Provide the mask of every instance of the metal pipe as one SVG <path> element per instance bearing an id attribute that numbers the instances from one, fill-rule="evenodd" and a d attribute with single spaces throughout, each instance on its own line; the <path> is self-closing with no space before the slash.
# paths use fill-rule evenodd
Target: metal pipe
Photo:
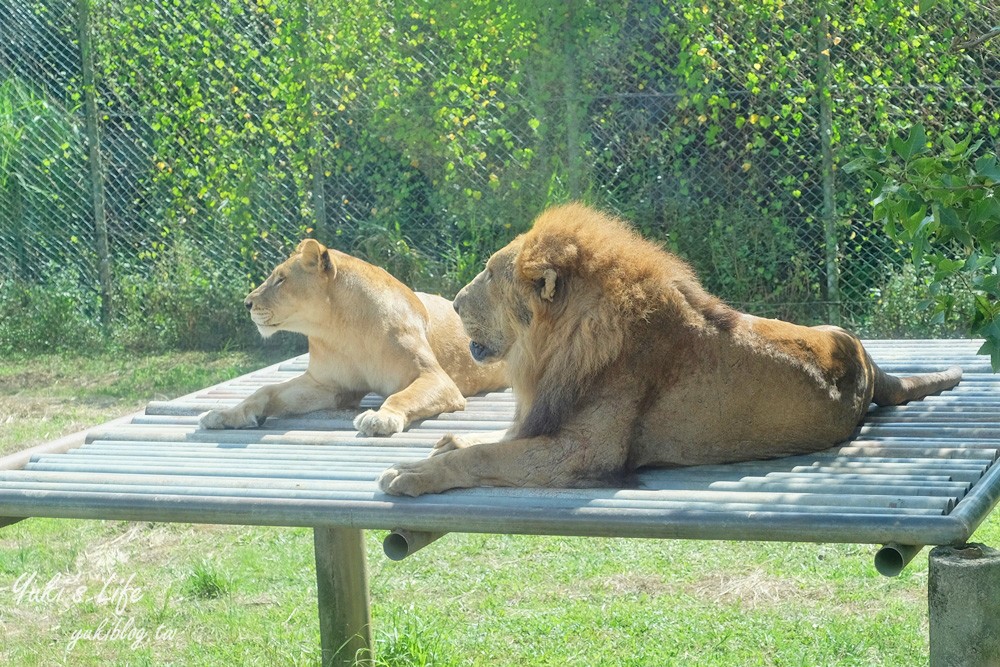
<path id="1" fill-rule="evenodd" d="M 399 561 L 421 549 L 446 534 L 421 531 L 413 531 L 405 529 L 397 529 L 390 532 L 383 540 L 383 551 L 390 560 Z"/>
<path id="2" fill-rule="evenodd" d="M 844 508 L 927 509 L 948 513 L 956 503 L 954 497 L 892 495 L 888 494 L 788 493 L 772 491 L 717 491 L 702 489 L 658 490 L 573 489 L 565 490 L 535 489 L 512 492 L 508 489 L 478 488 L 440 496 L 444 502 L 471 502 L 474 497 L 502 497 L 504 505 L 526 505 L 543 509 L 551 506 L 612 505 L 655 506 L 659 503 L 733 503 L 765 506 L 769 503 L 796 506 L 825 507 L 833 511 Z M 32 470 L 98 473 L 122 473 L 181 474 L 211 478 L 219 472 L 220 465 L 195 463 L 164 465 L 143 464 L 69 463 L 57 461 L 30 465 Z M 229 471 L 229 476 L 260 476 L 319 479 L 349 479 L 373 481 L 381 468 L 360 465 L 331 472 L 317 472 L 315 464 L 282 464 L 240 465 L 238 471 Z"/>
<path id="3" fill-rule="evenodd" d="M 877 571 L 885 577 L 897 577 L 905 567 L 922 549 L 924 545 L 907 545 L 893 542 L 884 545 L 877 551 L 874 557 L 874 564 Z"/>
<path id="4" fill-rule="evenodd" d="M 959 505 L 954 513 L 955 519 L 963 522 L 966 526 L 967 533 L 966 537 L 969 537 L 1000 501 L 1000 465 L 993 465 L 980 482 L 975 485 Z"/>
<path id="5" fill-rule="evenodd" d="M 745 499 L 735 499 L 731 502 L 696 500 L 691 501 L 671 500 L 631 500 L 597 499 L 586 501 L 568 498 L 557 498 L 541 504 L 531 497 L 515 497 L 505 499 L 504 505 L 507 509 L 520 511 L 589 509 L 602 508 L 625 510 L 736 512 L 778 511 L 800 515 L 824 515 L 831 512 L 831 506 L 807 505 L 793 503 L 751 502 Z M 170 487 L 170 493 L 179 496 L 194 496 L 208 498 L 241 498 L 251 502 L 264 502 L 272 500 L 287 500 L 347 502 L 374 502 L 384 499 L 384 495 L 372 492 L 370 488 L 358 490 L 306 490 L 299 488 L 268 488 L 245 486 L 218 487 L 205 482 L 196 482 L 194 486 L 177 485 Z M 70 494 L 87 493 L 123 493 L 133 497 L 162 494 L 162 487 L 140 484 L 129 485 L 94 482 L 49 483 L 43 482 L 10 482 L 4 485 L 6 489 Z M 876 505 L 849 505 L 833 508 L 838 514 L 910 516 L 914 515 L 943 516 L 953 504 L 953 500 L 946 498 L 941 507 L 919 506 L 887 509 Z M 448 506 L 470 512 L 494 505 L 496 500 L 481 496 L 461 497 L 450 495 L 422 497 L 411 502 L 423 506 Z"/>
<path id="6" fill-rule="evenodd" d="M 62 437 L 55 440 L 0 457 L 0 470 L 9 470 L 22 468 L 35 456 L 45 454 L 53 454 L 62 453 L 82 445 L 85 441 L 88 434 L 88 430 L 83 430 Z M 111 426 L 128 423 L 133 417 L 142 413 L 138 412 L 131 415 L 127 415 L 111 421 L 106 425 Z"/>
<path id="7" fill-rule="evenodd" d="M 310 490 L 372 493 L 371 477 L 359 479 L 346 479 L 333 477 L 337 473 L 332 473 L 330 478 L 304 479 L 300 477 L 238 476 L 223 473 L 219 476 L 176 474 L 67 472 L 31 469 L 7 473 L 0 471 L 0 481 L 27 489 L 32 484 L 51 484 L 47 488 L 58 489 L 60 484 L 107 484 L 111 488 L 131 489 L 146 487 L 155 489 L 200 488 L 210 485 L 221 489 L 232 488 Z M 935 495 L 956 498 L 965 494 L 969 485 L 932 483 L 921 487 L 893 486 L 893 491 L 902 494 L 915 490 L 914 495 Z M 470 496 L 481 496 L 491 503 L 504 501 L 488 489 L 470 489 L 458 494 L 443 494 L 441 498 L 455 498 L 457 502 L 468 502 Z M 829 491 L 845 493 L 845 488 L 870 489 L 872 485 L 851 484 L 842 486 L 835 480 L 828 480 L 822 487 L 812 484 L 807 487 L 814 491 L 824 488 Z M 716 482 L 693 482 L 685 484 L 679 482 L 667 488 L 675 490 L 698 488 L 715 490 Z M 790 480 L 786 486 L 780 483 L 766 487 L 770 490 L 796 490 L 797 480 Z M 768 478 L 746 478 L 764 481 Z M 525 494 L 533 492 L 521 491 Z"/>
<path id="8" fill-rule="evenodd" d="M 780 472 L 770 472 L 762 478 L 769 481 L 807 483 L 816 485 L 827 484 L 852 484 L 883 487 L 888 487 L 918 485 L 923 488 L 931 489 L 940 487 L 961 489 L 963 494 L 973 485 L 969 482 L 955 482 L 948 476 L 897 475 L 875 474 L 812 473 Z M 742 479 L 755 479 L 749 476 Z"/>
<path id="9" fill-rule="evenodd" d="M 66 518 L 292 526 L 339 525 L 391 530 L 402 525 L 416 531 L 627 537 L 867 543 L 913 543 L 924 540 L 934 544 L 949 544 L 964 540 L 964 527 L 947 516 L 927 515 L 908 515 L 905 521 L 882 514 L 846 514 L 833 509 L 820 515 L 773 511 L 765 504 L 759 510 L 734 512 L 723 506 L 719 511 L 590 507 L 524 509 L 518 512 L 499 505 L 484 505 L 458 512 L 454 505 L 401 502 L 396 498 L 370 501 L 341 501 L 276 498 L 264 500 L 229 497 L 179 496 L 166 490 L 159 493 L 129 496 L 125 503 L 121 493 L 42 493 L 28 490 L 0 489 L 0 516 L 15 515 L 30 506 L 32 515 Z"/>
<path id="10" fill-rule="evenodd" d="M 902 466 L 895 468 L 890 468 L 875 466 L 866 466 L 860 465 L 855 467 L 825 466 L 805 466 L 797 467 L 792 471 L 800 471 L 804 468 L 818 472 L 835 473 L 842 471 L 849 471 L 861 474 L 872 474 L 896 470 L 912 473 L 929 472 L 945 473 L 953 481 L 967 481 L 974 482 L 982 477 L 983 470 L 972 470 L 952 468 L 945 469 L 937 468 L 922 468 Z"/>

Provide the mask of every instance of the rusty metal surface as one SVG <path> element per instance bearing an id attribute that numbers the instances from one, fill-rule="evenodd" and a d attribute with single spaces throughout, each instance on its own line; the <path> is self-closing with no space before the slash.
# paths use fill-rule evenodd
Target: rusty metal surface
<path id="1" fill-rule="evenodd" d="M 907 406 L 875 409 L 853 439 L 818 454 L 738 464 L 642 472 L 639 488 L 552 490 L 528 489 L 461 489 L 414 499 L 387 496 L 378 491 L 374 480 L 391 463 L 422 458 L 443 432 L 503 429 L 512 417 L 514 403 L 508 391 L 470 399 L 466 411 L 427 420 L 392 438 L 362 438 L 351 429 L 348 415 L 316 415 L 295 419 L 272 419 L 256 430 L 199 431 L 196 414 L 213 407 L 234 404 L 263 384 L 286 380 L 305 370 L 305 358 L 294 359 L 173 401 L 151 403 L 145 414 L 94 429 L 64 452 L 43 450 L 17 460 L 18 469 L 0 470 L 0 517 L 32 516 L 302 526 L 324 525 L 437 532 L 482 532 L 680 538 L 920 544 L 950 544 L 965 541 L 1000 498 L 1000 379 L 989 372 L 988 360 L 976 356 L 977 341 L 868 341 L 871 354 L 889 372 L 910 373 L 961 365 L 966 375 L 958 388 Z M 369 396 L 364 407 L 377 405 L 378 397 Z"/>

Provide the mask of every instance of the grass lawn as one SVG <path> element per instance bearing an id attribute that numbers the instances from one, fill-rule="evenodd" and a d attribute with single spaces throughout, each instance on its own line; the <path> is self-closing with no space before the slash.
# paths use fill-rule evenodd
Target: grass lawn
<path id="1" fill-rule="evenodd" d="M 373 610 L 379 663 L 387 665 L 734 665 L 913 665 L 927 662 L 926 551 L 898 577 L 890 580 L 874 572 L 872 546 L 709 542 L 472 535 L 449 535 L 400 563 L 388 561 L 381 553 L 382 532 L 367 533 Z M 0 530 L 0 665 L 319 665 L 319 644 L 311 529 L 303 529 L 31 519 Z M 179 354 L 148 358 L 96 357 L 87 359 L 52 357 L 0 361 L 0 455 L 135 411 L 150 399 L 178 396 L 275 361 L 243 354 Z M 1000 521 L 991 517 L 973 539 L 1000 546 Z"/>

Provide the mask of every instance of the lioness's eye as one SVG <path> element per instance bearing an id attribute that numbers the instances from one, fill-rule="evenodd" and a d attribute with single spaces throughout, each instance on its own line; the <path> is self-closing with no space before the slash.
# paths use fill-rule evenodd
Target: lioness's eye
<path id="1" fill-rule="evenodd" d="M 274 283 L 275 287 L 280 285 L 285 281 L 285 277 L 283 276 L 279 276 L 275 279 Z"/>

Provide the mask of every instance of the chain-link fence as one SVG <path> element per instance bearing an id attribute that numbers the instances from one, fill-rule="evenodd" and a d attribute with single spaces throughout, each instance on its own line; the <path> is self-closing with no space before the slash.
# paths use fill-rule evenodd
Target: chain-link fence
<path id="1" fill-rule="evenodd" d="M 1000 17 L 996 5 L 966 0 L 829 0 L 814 3 L 653 0 L 544 3 L 316 0 L 0 0 L 0 294 L 35 284 L 62 291 L 84 316 L 114 324 L 128 312 L 157 316 L 159 288 L 183 283 L 194 299 L 220 292 L 220 303 L 234 300 L 307 234 L 382 265 L 410 284 L 450 292 L 474 275 L 489 254 L 526 226 L 548 204 L 577 197 L 619 213 L 690 260 L 711 290 L 743 309 L 805 322 L 830 320 L 865 329 L 880 315 L 884 291 L 901 272 L 902 256 L 871 221 L 865 184 L 837 171 L 859 142 L 880 141 L 918 121 L 932 133 L 975 134 L 996 151 L 1000 118 L 1000 39 L 993 40 Z"/>

